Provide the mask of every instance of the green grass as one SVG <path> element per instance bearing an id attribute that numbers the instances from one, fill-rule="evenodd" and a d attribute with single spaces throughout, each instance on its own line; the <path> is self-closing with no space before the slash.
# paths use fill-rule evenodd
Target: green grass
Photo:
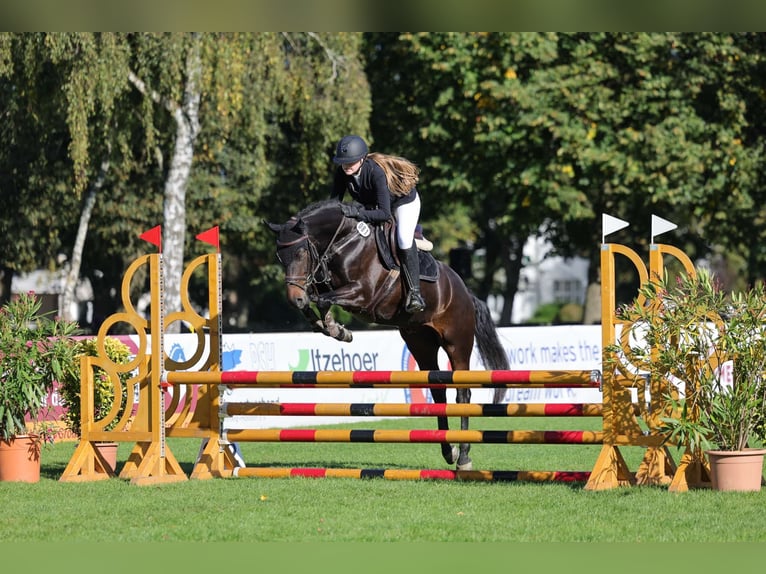
<path id="1" fill-rule="evenodd" d="M 673 494 L 661 487 L 635 487 L 596 492 L 584 491 L 583 484 L 365 480 L 343 479 L 219 479 L 137 487 L 122 479 L 81 483 L 58 482 L 76 444 L 60 443 L 43 450 L 41 482 L 35 484 L 0 483 L 0 541 L 122 542 L 197 541 L 344 542 L 761 542 L 766 541 L 766 490 L 759 493 L 722 493 L 704 490 Z M 242 445 L 248 465 L 267 465 L 369 468 L 446 468 L 436 444 L 248 443 Z M 517 445 L 474 445 L 471 451 L 475 469 L 504 470 L 591 470 L 600 446 Z M 601 419 L 472 419 L 472 428 L 499 429 L 510 428 L 571 429 L 597 428 Z M 186 472 L 190 471 L 200 443 L 191 439 L 170 439 L 167 444 Z M 406 420 L 372 421 L 343 427 L 364 428 L 433 428 L 433 421 Z M 643 452 L 637 448 L 621 449 L 631 470 L 635 470 Z M 133 444 L 120 444 L 118 468 L 124 463 Z"/>

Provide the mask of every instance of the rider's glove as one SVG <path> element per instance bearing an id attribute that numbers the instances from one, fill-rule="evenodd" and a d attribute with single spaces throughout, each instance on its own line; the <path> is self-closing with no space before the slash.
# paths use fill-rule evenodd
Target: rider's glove
<path id="1" fill-rule="evenodd" d="M 361 219 L 361 215 L 360 210 L 358 205 L 346 203 L 341 203 L 341 209 L 343 213 L 346 217 L 349 217 L 357 219 Z"/>

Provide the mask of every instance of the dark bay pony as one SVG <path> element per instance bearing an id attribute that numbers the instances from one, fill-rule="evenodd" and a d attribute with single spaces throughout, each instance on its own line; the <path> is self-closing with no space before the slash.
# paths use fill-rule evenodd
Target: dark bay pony
<path id="1" fill-rule="evenodd" d="M 302 312 L 316 330 L 342 341 L 352 341 L 352 333 L 334 319 L 330 306 L 337 305 L 365 321 L 396 327 L 421 370 L 439 370 L 438 351 L 444 349 L 453 370 L 469 370 L 474 343 L 486 370 L 508 370 L 508 360 L 486 304 L 473 295 L 456 272 L 430 255 L 421 253 L 421 292 L 426 302 L 426 310 L 410 316 L 403 309 L 405 298 L 390 224 L 381 227 L 343 216 L 339 201 L 333 199 L 310 205 L 282 224 L 266 223 L 277 236 L 277 256 L 284 267 L 288 301 Z M 459 470 L 471 469 L 470 444 L 461 444 L 459 449 L 446 443 L 441 445 L 442 455 L 449 465 L 456 463 Z M 430 389 L 435 403 L 446 403 L 446 389 Z M 471 391 L 457 388 L 457 403 L 470 403 Z M 438 429 L 448 430 L 447 417 L 438 417 Z M 468 417 L 461 417 L 461 429 L 468 429 Z M 497 389 L 495 401 L 504 394 L 504 389 Z"/>

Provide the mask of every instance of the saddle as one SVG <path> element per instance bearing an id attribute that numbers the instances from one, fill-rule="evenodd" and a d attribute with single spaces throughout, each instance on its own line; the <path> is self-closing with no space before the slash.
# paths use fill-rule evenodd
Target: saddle
<path id="1" fill-rule="evenodd" d="M 392 221 L 388 221 L 383 224 L 372 226 L 374 230 L 378 254 L 382 264 L 388 270 L 400 270 L 400 265 L 396 245 L 395 223 Z M 420 273 L 420 279 L 427 282 L 435 282 L 439 275 L 437 261 L 430 252 L 418 250 Z"/>

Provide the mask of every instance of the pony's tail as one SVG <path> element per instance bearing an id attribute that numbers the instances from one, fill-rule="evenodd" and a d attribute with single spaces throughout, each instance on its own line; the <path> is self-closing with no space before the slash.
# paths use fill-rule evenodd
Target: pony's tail
<path id="1" fill-rule="evenodd" d="M 473 299 L 475 311 L 475 338 L 480 357 L 486 369 L 491 370 L 509 370 L 510 368 L 507 355 L 503 346 L 500 341 L 494 322 L 487 304 L 474 295 Z M 507 389 L 499 388 L 494 391 L 493 403 L 500 403 L 504 399 Z"/>

